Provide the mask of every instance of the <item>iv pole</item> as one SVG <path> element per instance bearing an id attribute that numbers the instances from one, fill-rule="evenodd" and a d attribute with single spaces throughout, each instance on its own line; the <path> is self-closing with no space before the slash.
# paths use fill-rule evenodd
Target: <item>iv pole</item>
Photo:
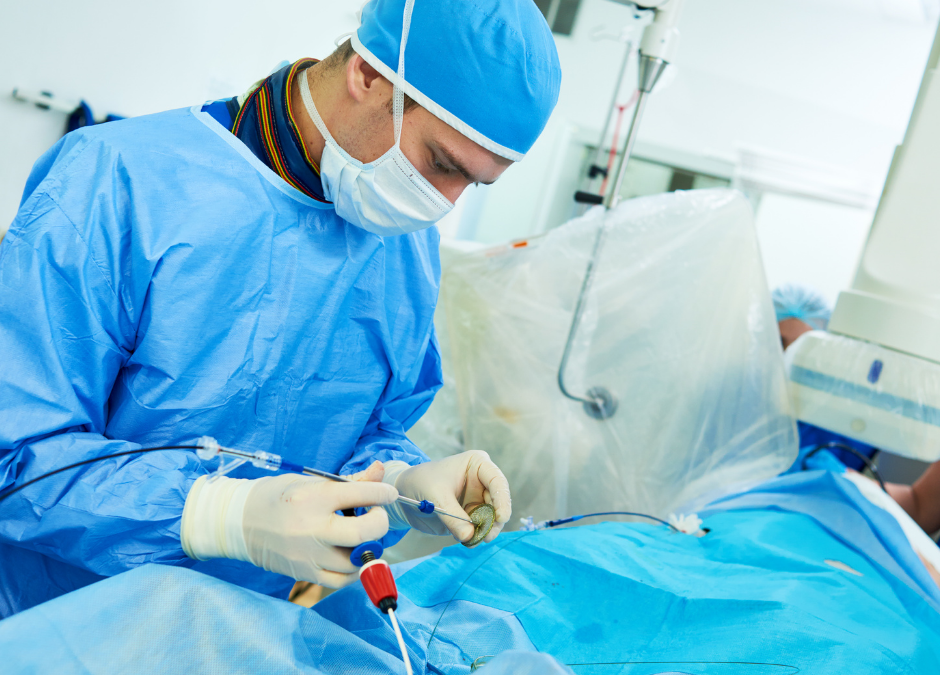
<path id="1" fill-rule="evenodd" d="M 600 224 L 576 304 L 571 325 L 558 372 L 558 386 L 563 395 L 570 399 L 581 402 L 586 414 L 595 419 L 608 419 L 616 413 L 619 401 L 607 388 L 600 386 L 590 387 L 584 396 L 573 395 L 567 387 L 564 379 L 567 366 L 584 311 L 597 266 L 597 262 L 609 228 L 609 219 L 606 215 L 618 205 L 628 162 L 633 150 L 648 96 L 673 58 L 677 48 L 678 38 L 677 22 L 684 0 L 645 0 L 631 4 L 641 9 L 655 9 L 653 21 L 645 28 L 640 48 L 638 88 L 639 94 L 625 142 L 623 154 L 611 189 L 602 198 L 607 213 Z"/>

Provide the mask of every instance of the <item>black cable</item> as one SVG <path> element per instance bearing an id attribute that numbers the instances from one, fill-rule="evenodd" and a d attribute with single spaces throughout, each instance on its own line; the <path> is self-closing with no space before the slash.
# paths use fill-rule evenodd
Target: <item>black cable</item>
<path id="1" fill-rule="evenodd" d="M 791 670 L 794 675 L 802 671 L 799 667 L 785 664 L 754 662 L 714 661 L 636 661 L 632 662 L 590 663 L 586 663 L 564 664 L 569 667 L 588 666 L 634 665 L 639 664 L 668 665 L 744 665 L 768 666 L 774 668 L 786 668 Z"/>
<path id="2" fill-rule="evenodd" d="M 879 484 L 882 490 L 887 493 L 885 484 L 875 464 L 872 460 L 856 449 L 846 444 L 838 442 L 831 442 L 827 444 L 820 444 L 816 446 L 805 455 L 801 463 L 801 470 L 806 470 L 806 461 L 822 450 L 829 449 L 839 449 L 848 451 L 853 454 L 861 460 L 871 472 Z"/>
<path id="3" fill-rule="evenodd" d="M 201 449 L 201 446 L 189 445 L 185 446 L 164 446 L 125 451 L 106 455 L 74 463 L 46 473 L 39 476 L 9 490 L 0 495 L 0 502 L 11 496 L 17 492 L 37 482 L 62 472 L 85 465 L 113 458 L 130 455 L 157 451 L 181 449 L 194 450 Z"/>
<path id="4" fill-rule="evenodd" d="M 612 512 L 602 512 L 578 515 L 550 521 L 546 521 L 546 527 L 553 527 L 583 519 L 583 518 L 592 517 L 616 515 L 621 515 L 646 518 L 667 526 L 676 532 L 680 531 L 670 523 L 657 517 L 647 514 L 635 512 L 617 511 Z"/>

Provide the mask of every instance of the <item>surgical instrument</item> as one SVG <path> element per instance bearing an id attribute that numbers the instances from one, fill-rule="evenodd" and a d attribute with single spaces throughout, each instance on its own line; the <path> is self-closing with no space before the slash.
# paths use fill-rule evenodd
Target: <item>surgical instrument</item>
<path id="1" fill-rule="evenodd" d="M 359 545 L 351 552 L 350 561 L 359 569 L 358 576 L 371 602 L 382 612 L 388 615 L 401 652 L 407 675 L 413 675 L 410 659 L 395 612 L 398 608 L 398 592 L 394 577 L 387 562 L 380 559 L 384 549 L 379 541 L 370 541 Z"/>
<path id="2" fill-rule="evenodd" d="M 196 445 L 178 445 L 143 448 L 107 454 L 67 465 L 45 473 L 19 485 L 10 488 L 0 494 L 0 502 L 35 483 L 71 469 L 109 459 L 126 456 L 166 450 L 195 450 L 200 458 L 206 461 L 218 455 L 233 457 L 233 461 L 223 464 L 214 472 L 213 476 L 223 475 L 249 461 L 255 466 L 273 471 L 281 470 L 317 476 L 339 482 L 351 482 L 351 479 L 320 470 L 302 466 L 284 460 L 278 455 L 261 451 L 250 453 L 223 447 L 210 437 L 202 437 Z M 427 499 L 419 501 L 399 495 L 398 500 L 416 508 L 426 514 L 436 513 L 470 523 L 478 529 L 481 524 L 470 519 L 454 515 L 440 509 Z"/>
<path id="3" fill-rule="evenodd" d="M 350 478 L 313 468 L 304 466 L 285 460 L 279 455 L 263 451 L 252 452 L 223 447 L 213 437 L 203 436 L 197 442 L 197 455 L 205 462 L 219 456 L 220 464 L 212 476 L 221 476 L 248 462 L 256 467 L 273 471 L 284 471 L 320 477 L 337 482 L 353 482 Z M 427 500 L 417 500 L 399 495 L 397 500 L 413 507 L 426 514 L 435 513 L 477 525 L 473 520 L 446 512 Z M 228 462 L 224 461 L 226 457 L 233 458 Z"/>
<path id="4" fill-rule="evenodd" d="M 479 543 L 488 535 L 496 520 L 494 507 L 488 503 L 467 504 L 466 510 L 475 526 L 475 534 L 465 545 L 468 547 L 472 547 Z"/>

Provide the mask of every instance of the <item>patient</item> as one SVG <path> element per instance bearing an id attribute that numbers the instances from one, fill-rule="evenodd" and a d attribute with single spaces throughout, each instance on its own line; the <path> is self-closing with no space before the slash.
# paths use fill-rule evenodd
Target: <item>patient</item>
<path id="1" fill-rule="evenodd" d="M 940 530 L 940 461 L 929 466 L 921 477 L 912 485 L 905 485 L 890 483 L 885 484 L 887 491 L 895 500 L 926 533 L 934 533 Z"/>

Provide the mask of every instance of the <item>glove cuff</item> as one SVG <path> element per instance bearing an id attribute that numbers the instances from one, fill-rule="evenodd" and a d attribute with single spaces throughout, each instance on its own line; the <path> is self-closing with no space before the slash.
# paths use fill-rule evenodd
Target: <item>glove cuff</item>
<path id="1" fill-rule="evenodd" d="M 389 530 L 408 530 L 411 526 L 406 517 L 401 503 L 397 500 L 391 504 L 383 505 L 388 515 L 389 525 Z M 383 463 L 385 471 L 383 482 L 397 488 L 396 481 L 402 473 L 411 467 L 405 462 L 398 460 L 392 460 Z"/>
<path id="2" fill-rule="evenodd" d="M 186 498 L 181 525 L 181 544 L 186 555 L 196 560 L 223 558 L 250 561 L 243 529 L 243 513 L 248 494 L 257 481 L 244 479 L 234 479 L 222 476 L 211 480 L 202 475 L 193 485 Z"/>

